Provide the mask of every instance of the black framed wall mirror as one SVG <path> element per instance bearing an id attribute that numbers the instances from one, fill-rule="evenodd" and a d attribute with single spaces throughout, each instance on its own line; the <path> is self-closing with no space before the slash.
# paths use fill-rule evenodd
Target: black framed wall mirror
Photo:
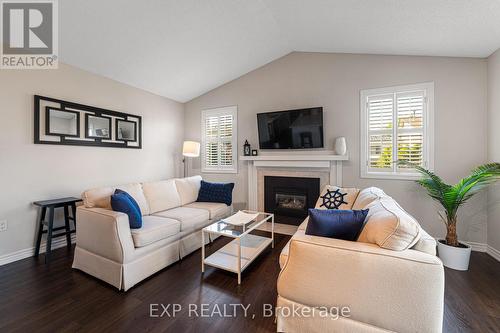
<path id="1" fill-rule="evenodd" d="M 140 116 L 86 105 L 42 96 L 34 95 L 34 144 L 92 146 L 142 149 L 142 116 Z"/>
<path id="2" fill-rule="evenodd" d="M 111 139 L 111 124 L 112 118 L 104 116 L 100 116 L 92 115 L 87 113 L 85 116 L 85 122 L 86 138 L 105 139 Z"/>
<path id="3" fill-rule="evenodd" d="M 46 135 L 53 135 L 71 137 L 80 137 L 80 113 L 75 111 L 63 110 L 50 107 L 46 106 L 46 126 L 45 131 Z"/>
<path id="4" fill-rule="evenodd" d="M 116 140 L 123 141 L 135 141 L 136 139 L 136 123 L 132 121 L 131 121 L 116 119 Z"/>

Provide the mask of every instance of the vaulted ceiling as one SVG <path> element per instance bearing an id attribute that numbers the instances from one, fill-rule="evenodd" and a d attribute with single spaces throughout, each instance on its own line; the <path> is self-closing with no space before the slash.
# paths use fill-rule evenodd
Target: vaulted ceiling
<path id="1" fill-rule="evenodd" d="M 473 1 L 469 0 L 141 0 L 61 0 L 59 6 L 60 60 L 66 63 L 181 102 L 190 100 L 263 65 L 294 51 L 441 56 L 466 57 L 486 57 L 500 47 L 500 1 L 494 0 Z"/>

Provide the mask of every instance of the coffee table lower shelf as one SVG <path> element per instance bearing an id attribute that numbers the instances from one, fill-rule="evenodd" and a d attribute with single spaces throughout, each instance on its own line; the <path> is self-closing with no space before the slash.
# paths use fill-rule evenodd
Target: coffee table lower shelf
<path id="1" fill-rule="evenodd" d="M 262 252 L 266 249 L 266 247 L 272 243 L 272 239 L 270 238 L 260 236 L 251 234 L 247 234 L 239 239 L 235 239 L 203 260 L 204 264 L 229 271 L 239 274 Z M 238 271 L 238 241 L 241 241 L 241 261 L 240 268 Z"/>

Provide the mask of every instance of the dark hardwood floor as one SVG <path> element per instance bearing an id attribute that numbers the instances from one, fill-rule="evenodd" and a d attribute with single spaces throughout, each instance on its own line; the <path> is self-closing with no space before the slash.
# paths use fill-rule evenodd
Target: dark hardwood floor
<path id="1" fill-rule="evenodd" d="M 444 323 L 444 332 L 500 332 L 500 263 L 486 253 L 472 252 L 470 264 L 468 271 L 458 271 L 445 268 L 445 300 Z"/>
<path id="2" fill-rule="evenodd" d="M 62 248 L 53 252 L 52 261 L 48 266 L 43 263 L 43 254 L 38 261 L 31 258 L 0 267 L 0 332 L 121 332 L 125 331 L 142 332 L 275 332 L 274 319 L 262 317 L 263 304 L 274 304 L 276 299 L 276 281 L 279 271 L 278 259 L 280 251 L 290 237 L 276 234 L 276 248 L 268 250 L 243 273 L 242 286 L 237 286 L 236 275 L 208 267 L 204 275 L 200 275 L 200 252 L 198 251 L 149 278 L 127 292 L 120 292 L 104 283 L 79 271 L 71 270 L 72 252 Z M 446 287 L 444 332 L 500 332 L 500 263 L 484 253 L 473 253 L 469 272 L 446 270 Z M 240 307 L 236 312 L 237 318 L 223 318 L 189 317 L 189 303 L 198 305 L 197 311 L 201 317 L 201 304 L 207 303 L 209 313 L 218 307 L 221 311 L 226 304 L 226 316 L 232 312 L 231 304 L 251 304 L 248 317 L 244 317 L 244 311 Z M 173 317 L 150 318 L 150 304 L 171 304 L 181 304 L 184 308 Z M 224 245 L 228 241 L 219 239 L 209 246 L 212 251 Z M 160 314 L 163 308 L 159 305 L 155 314 Z"/>

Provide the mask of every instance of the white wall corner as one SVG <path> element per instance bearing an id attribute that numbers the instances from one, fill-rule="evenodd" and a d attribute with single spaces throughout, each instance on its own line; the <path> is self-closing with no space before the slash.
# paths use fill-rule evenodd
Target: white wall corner
<path id="1" fill-rule="evenodd" d="M 487 244 L 483 243 L 476 242 L 462 241 L 460 242 L 462 242 L 470 246 L 471 246 L 472 251 L 481 252 L 487 252 Z"/>
<path id="2" fill-rule="evenodd" d="M 500 261 L 500 250 L 498 250 L 489 245 L 487 247 L 487 254 L 488 254 L 494 258 L 498 261 Z"/>

